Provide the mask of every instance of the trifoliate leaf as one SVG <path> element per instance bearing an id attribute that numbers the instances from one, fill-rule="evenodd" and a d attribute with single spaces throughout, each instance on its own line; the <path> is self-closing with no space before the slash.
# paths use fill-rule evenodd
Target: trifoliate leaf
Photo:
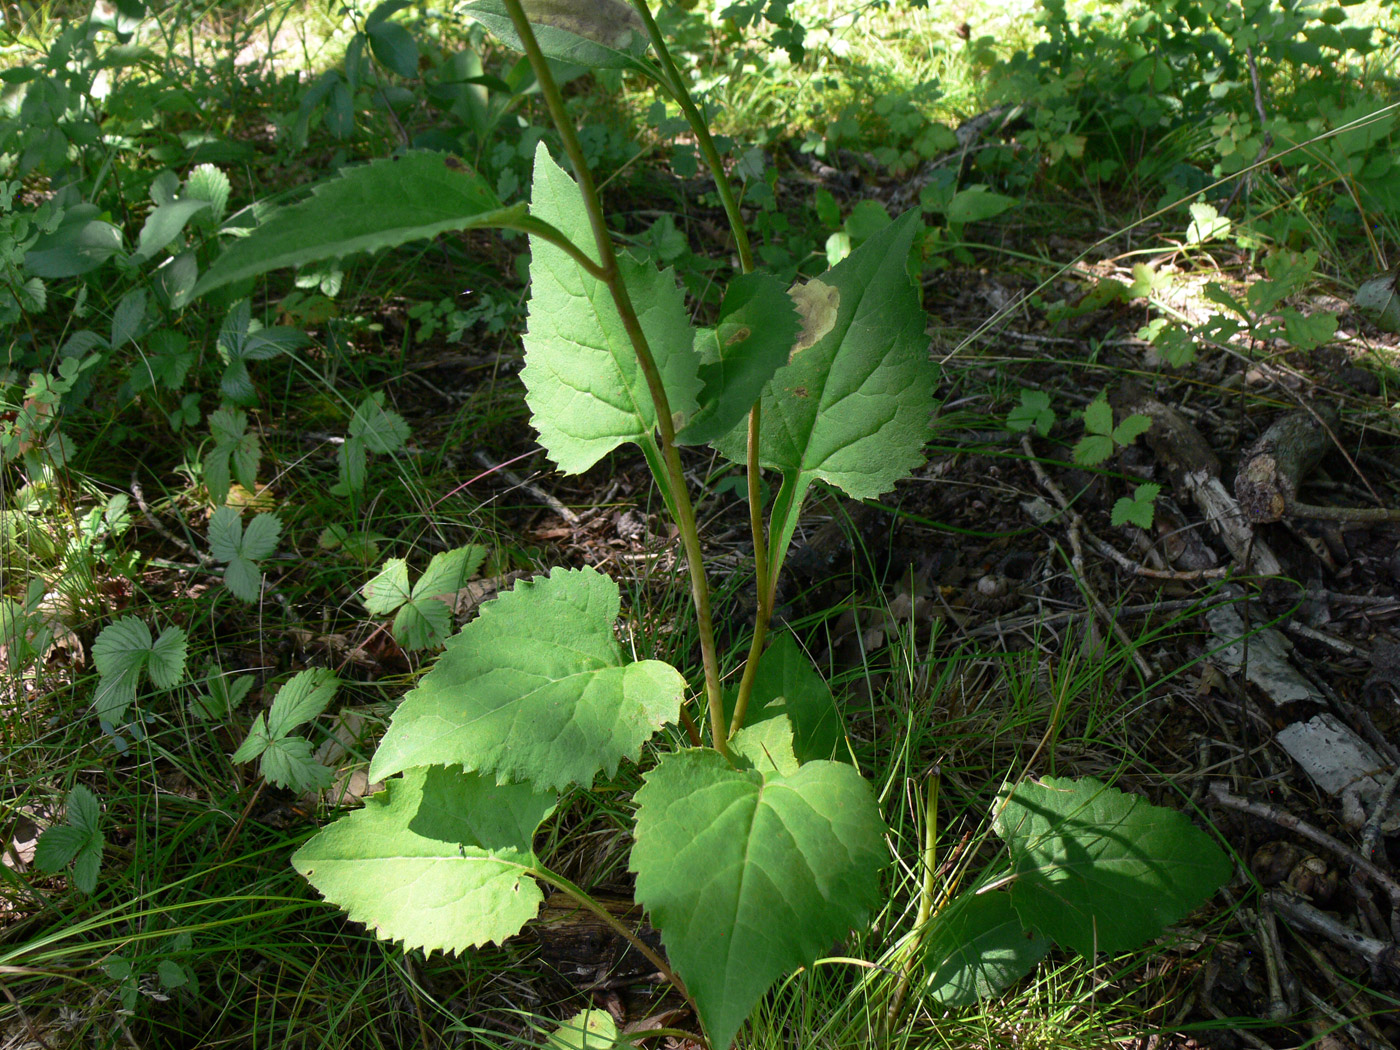
<path id="1" fill-rule="evenodd" d="M 215 560 L 227 563 L 224 578 L 229 591 L 241 600 L 252 602 L 257 600 L 261 584 L 262 574 L 257 562 L 274 551 L 282 526 L 279 518 L 273 513 L 256 514 L 245 531 L 239 511 L 229 506 L 219 507 L 211 517 L 208 534 L 211 555 Z"/>
<path id="2" fill-rule="evenodd" d="M 86 786 L 76 785 L 67 795 L 65 823 L 46 829 L 40 836 L 35 850 L 34 863 L 42 870 L 55 872 L 69 863 L 74 863 L 73 884 L 81 891 L 90 895 L 95 890 L 105 841 L 101 829 L 101 807 L 95 795 Z"/>
<path id="3" fill-rule="evenodd" d="M 403 448 L 410 435 L 410 427 L 400 415 L 383 407 L 385 396 L 381 391 L 364 399 L 354 411 L 348 430 L 350 437 L 361 438 L 367 451 L 383 454 L 393 453 Z"/>
<path id="4" fill-rule="evenodd" d="M 261 755 L 260 770 L 265 778 L 274 785 L 301 793 L 323 790 L 330 785 L 333 771 L 316 760 L 310 741 L 300 736 L 272 738 Z"/>
<path id="5" fill-rule="evenodd" d="M 149 626 L 138 618 L 128 616 L 115 621 L 104 628 L 94 643 L 92 651 L 93 659 L 100 676 L 94 703 L 99 719 L 113 725 L 119 722 L 134 699 L 141 674 L 144 670 L 158 688 L 168 689 L 179 683 L 184 671 L 186 640 L 184 632 L 178 628 L 169 627 L 153 642 Z"/>

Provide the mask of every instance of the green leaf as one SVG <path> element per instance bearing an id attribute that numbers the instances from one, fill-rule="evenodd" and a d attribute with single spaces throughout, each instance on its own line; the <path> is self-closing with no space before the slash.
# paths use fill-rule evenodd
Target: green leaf
<path id="1" fill-rule="evenodd" d="M 867 784 L 849 764 L 810 762 L 788 777 L 734 769 L 716 751 L 693 749 L 663 755 L 636 796 L 638 811 L 630 868 L 636 875 L 636 895 L 660 930 L 668 954 L 696 1003 L 711 1045 L 728 1047 L 755 1002 L 781 974 L 812 963 L 851 928 L 862 924 L 880 896 L 878 875 L 888 859 L 880 810 Z"/>
<path id="2" fill-rule="evenodd" d="M 640 18 L 625 0 L 525 0 L 524 7 L 542 52 L 549 58 L 589 68 L 629 69 L 650 74 L 649 67 L 637 57 L 644 48 L 644 28 Z M 502 0 L 479 0 L 462 8 L 513 50 L 524 50 Z"/>
<path id="3" fill-rule="evenodd" d="M 34 864 L 42 870 L 55 872 L 70 863 L 74 864 L 73 883 L 82 893 L 91 894 L 95 891 L 105 841 L 101 829 L 101 806 L 96 796 L 84 785 L 75 785 L 68 795 L 66 802 L 65 823 L 45 830 L 40 836 L 35 849 Z"/>
<path id="4" fill-rule="evenodd" d="M 948 205 L 946 211 L 948 222 L 963 223 L 983 221 L 998 215 L 1019 203 L 1018 199 L 994 193 L 983 187 L 973 187 L 957 192 Z"/>
<path id="5" fill-rule="evenodd" d="M 777 369 L 785 364 L 799 331 L 799 316 L 781 281 L 771 274 L 752 273 L 736 276 L 726 290 L 716 327 L 697 333 L 696 348 L 700 356 L 699 377 L 702 384 L 696 411 L 676 436 L 680 444 L 703 444 L 725 435 L 744 419 Z"/>
<path id="6" fill-rule="evenodd" d="M 248 362 L 269 359 L 282 353 L 308 345 L 310 339 L 300 330 L 288 327 L 262 328 L 252 320 L 250 303 L 245 298 L 230 308 L 221 326 L 216 346 L 226 368 L 220 380 L 220 390 L 226 398 L 239 404 L 250 405 L 256 403 L 256 392 L 247 366 Z"/>
<path id="7" fill-rule="evenodd" d="M 1152 527 L 1154 501 L 1160 492 L 1160 485 L 1153 483 L 1145 483 L 1137 486 L 1133 498 L 1122 497 L 1115 502 L 1111 516 L 1111 522 L 1115 527 L 1127 523 L 1132 523 L 1145 530 Z"/>
<path id="8" fill-rule="evenodd" d="M 619 1045 L 619 1033 L 611 1016 L 607 1011 L 595 1008 L 583 1011 L 564 1021 L 549 1035 L 544 1045 L 545 1050 L 612 1050 Z M 629 1041 L 622 1045 L 630 1047 L 635 1045 Z"/>
<path id="9" fill-rule="evenodd" d="M 741 768 L 756 770 L 765 775 L 777 774 L 787 776 L 796 773 L 801 765 L 793 749 L 793 726 L 786 716 L 778 715 L 743 727 L 731 736 L 729 746 L 731 759 Z"/>
<path id="10" fill-rule="evenodd" d="M 1112 432 L 1112 437 L 1115 444 L 1127 448 L 1136 438 L 1150 429 L 1152 421 L 1150 417 L 1144 414 L 1136 413 L 1128 415 Z"/>
<path id="11" fill-rule="evenodd" d="M 534 425 L 550 458 L 566 473 L 581 473 L 622 443 L 650 440 L 658 419 L 645 378 L 606 286 L 578 266 L 564 251 L 532 235 L 531 288 L 525 367 L 522 373 Z M 700 384 L 693 335 L 675 275 L 624 256 L 619 259 L 622 274 L 659 371 L 673 413 L 682 419 L 693 416 Z M 555 162 L 542 141 L 536 151 L 531 216 L 552 224 L 579 245 L 593 245 L 591 229 L 578 186 Z"/>
<path id="12" fill-rule="evenodd" d="M 761 465 L 783 472 L 783 487 L 775 501 L 773 534 L 770 539 L 770 565 L 778 568 L 785 556 L 802 500 L 814 480 L 824 480 L 855 498 L 876 498 L 920 464 L 933 408 L 934 366 L 929 362 L 924 312 L 905 268 L 918 217 L 911 211 L 887 226 L 826 274 L 792 290 L 804 326 L 787 364 L 775 374 L 762 395 Z M 742 426 L 713 444 L 723 455 L 743 463 L 747 438 Z"/>
<path id="13" fill-rule="evenodd" d="M 383 408 L 385 397 L 384 392 L 377 392 L 363 400 L 354 411 L 348 429 L 349 436 L 361 439 L 368 451 L 383 454 L 388 454 L 402 450 L 410 435 L 410 429 L 406 421 L 398 414 Z"/>
<path id="14" fill-rule="evenodd" d="M 1113 454 L 1114 448 L 1112 437 L 1104 435 L 1090 435 L 1077 442 L 1073 450 L 1073 458 L 1075 463 L 1082 466 L 1094 466 L 1106 460 Z"/>
<path id="15" fill-rule="evenodd" d="M 1284 333 L 1287 340 L 1294 348 L 1305 352 L 1315 350 L 1328 342 L 1335 333 L 1338 325 L 1338 319 L 1336 315 L 1322 311 L 1307 317 L 1293 307 L 1286 307 L 1278 313 L 1284 324 Z"/>
<path id="16" fill-rule="evenodd" d="M 138 286 L 127 292 L 118 303 L 113 313 L 109 346 L 114 350 L 122 348 L 125 344 L 139 336 L 145 316 L 147 299 L 145 289 Z"/>
<path id="17" fill-rule="evenodd" d="M 1047 777 L 1040 782 L 1019 784 L 996 818 L 995 829 L 1008 845 L 1016 878 L 1011 887 L 1011 900 L 1023 923 L 1091 959 L 1096 951 L 1112 953 L 1138 947 L 1202 902 L 1231 876 L 1234 866 L 1209 835 L 1194 827 L 1184 815 L 1106 786 L 1092 777 L 1075 780 Z"/>
<path id="18" fill-rule="evenodd" d="M 1032 427 L 1043 437 L 1048 435 L 1053 425 L 1055 416 L 1052 408 L 1050 395 L 1044 391 L 1028 389 L 1022 389 L 1020 393 L 1021 404 L 1009 412 L 1006 424 L 1008 429 L 1017 432 L 1029 431 Z"/>
<path id="19" fill-rule="evenodd" d="M 328 668 L 313 668 L 298 673 L 279 689 L 268 714 L 268 731 L 272 738 L 281 738 L 291 730 L 318 717 L 332 700 L 340 682 Z"/>
<path id="20" fill-rule="evenodd" d="M 555 807 L 556 797 L 520 784 L 495 785 L 489 777 L 439 768 L 414 768 L 366 801 L 366 805 L 322 830 L 293 855 L 292 864 L 325 898 L 386 939 L 402 941 L 405 947 L 458 952 L 514 935 L 537 911 L 543 895 L 530 875 L 537 862 L 531 849 L 534 832 Z"/>
<path id="21" fill-rule="evenodd" d="M 204 458 L 204 477 L 211 501 L 221 504 L 226 500 L 232 480 L 236 480 L 251 492 L 256 488 L 256 474 L 260 456 L 260 448 L 257 433 L 248 430 L 248 417 L 244 411 L 227 408 L 221 408 L 209 414 L 208 421 L 215 447 Z"/>
<path id="22" fill-rule="evenodd" d="M 316 760 L 310 741 L 300 736 L 271 738 L 261 754 L 260 771 L 267 781 L 277 786 L 300 793 L 323 790 L 331 784 L 333 774 L 331 770 Z"/>
<path id="23" fill-rule="evenodd" d="M 128 616 L 115 621 L 102 630 L 92 647 L 93 662 L 99 673 L 99 681 L 94 700 L 95 709 L 99 719 L 113 725 L 119 722 L 134 699 L 143 669 L 158 688 L 169 689 L 179 682 L 184 672 L 186 637 L 181 629 L 169 626 L 154 642 L 148 625 L 136 617 Z"/>
<path id="24" fill-rule="evenodd" d="M 209 201 L 194 199 L 179 199 L 157 206 L 147 217 L 139 235 L 137 249 L 130 259 L 139 264 L 150 260 L 178 236 L 194 215 L 211 206 Z"/>
<path id="25" fill-rule="evenodd" d="M 241 520 L 241 512 L 229 506 L 219 507 L 210 520 L 208 535 L 211 556 L 216 560 L 227 563 L 224 578 L 229 591 L 245 602 L 256 602 L 260 590 L 262 574 L 257 563 L 275 550 L 282 526 L 279 518 L 271 513 L 256 514 L 245 530 Z"/>
<path id="26" fill-rule="evenodd" d="M 1112 410 L 1106 400 L 1101 396 L 1088 405 L 1084 412 L 1084 423 L 1086 432 L 1090 434 L 1105 435 L 1110 435 L 1112 431 Z"/>
<path id="27" fill-rule="evenodd" d="M 1228 234 L 1232 226 L 1231 220 L 1227 217 L 1222 217 L 1213 206 L 1203 203 L 1193 203 L 1187 207 L 1192 218 L 1186 232 L 1186 245 L 1201 244 Z"/>
<path id="28" fill-rule="evenodd" d="M 366 27 L 371 50 L 378 61 L 401 77 L 412 78 L 418 75 L 419 54 L 417 45 L 410 33 L 400 24 L 385 21 Z"/>
<path id="29" fill-rule="evenodd" d="M 799 762 L 836 758 L 844 736 L 843 722 L 830 689 L 825 680 L 816 670 L 791 633 L 785 631 L 776 636 L 760 658 L 745 719 L 746 725 L 754 725 L 783 715 L 790 721 L 794 737 L 792 748 Z M 735 690 L 726 697 L 726 716 L 732 716 Z"/>
<path id="30" fill-rule="evenodd" d="M 677 670 L 659 661 L 627 662 L 612 630 L 621 602 L 616 582 L 588 567 L 578 570 L 555 569 L 549 576 L 518 583 L 514 589 L 483 605 L 478 616 L 450 640 L 431 671 L 404 698 L 371 764 L 370 780 L 380 780 L 413 766 L 452 765 L 551 788 L 590 783 L 600 767 L 613 775 L 621 758 L 638 755 L 641 745 L 663 725 L 677 718 L 686 683 Z"/>
<path id="31" fill-rule="evenodd" d="M 407 562 L 403 559 L 394 558 L 387 561 L 379 573 L 365 585 L 361 593 L 362 601 L 367 611 L 374 616 L 384 616 L 394 612 L 411 598 Z"/>
<path id="32" fill-rule="evenodd" d="M 249 762 L 263 754 L 271 743 L 272 739 L 267 727 L 265 715 L 260 713 L 256 717 L 247 735 L 244 740 L 231 756 L 231 761 L 238 763 Z"/>
<path id="33" fill-rule="evenodd" d="M 413 151 L 391 159 L 380 159 L 361 166 L 342 170 L 337 176 L 317 186 L 308 200 L 277 210 L 247 236 L 235 242 L 217 258 L 195 287 L 194 296 L 201 296 L 218 287 L 283 267 L 296 266 L 394 246 L 449 231 L 498 225 L 525 216 L 523 204 L 504 209 L 481 176 L 452 157 L 428 151 Z"/>
<path id="34" fill-rule="evenodd" d="M 469 546 L 436 554 L 421 578 L 410 591 L 406 561 L 391 558 L 378 575 L 367 584 L 362 592 L 362 600 L 371 615 L 384 616 L 397 611 L 392 630 L 394 638 L 404 647 L 415 650 L 443 644 L 451 628 L 451 605 L 439 599 L 453 597 L 475 573 L 484 559 L 487 549 L 477 546 Z"/>
<path id="35" fill-rule="evenodd" d="M 962 1007 L 994 995 L 1031 971 L 1052 945 L 1049 939 L 1026 930 L 1011 903 L 1010 894 L 994 891 L 980 894 L 964 893 L 950 903 L 933 918 L 925 943 L 925 959 L 928 972 L 926 990 L 946 1006 Z"/>

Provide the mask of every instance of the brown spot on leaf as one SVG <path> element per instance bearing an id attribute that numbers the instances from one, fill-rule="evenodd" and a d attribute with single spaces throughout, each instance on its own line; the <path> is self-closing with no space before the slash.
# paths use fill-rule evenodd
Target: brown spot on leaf
<path id="1" fill-rule="evenodd" d="M 747 326 L 740 326 L 730 335 L 726 341 L 726 346 L 732 346 L 736 343 L 747 340 L 752 334 L 751 328 Z"/>
<path id="2" fill-rule="evenodd" d="M 796 308 L 801 322 L 801 329 L 790 354 L 789 361 L 798 353 L 810 347 L 819 341 L 834 328 L 840 304 L 840 290 L 814 279 L 800 285 L 794 285 L 788 293 Z"/>
<path id="3" fill-rule="evenodd" d="M 793 396 L 800 398 L 807 398 L 809 395 L 807 388 L 804 386 L 799 386 L 792 389 Z"/>

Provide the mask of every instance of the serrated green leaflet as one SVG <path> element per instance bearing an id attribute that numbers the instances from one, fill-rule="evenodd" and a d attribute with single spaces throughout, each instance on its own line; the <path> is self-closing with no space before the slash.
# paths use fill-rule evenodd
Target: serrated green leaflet
<path id="1" fill-rule="evenodd" d="M 292 858 L 293 865 L 325 898 L 387 939 L 403 942 L 405 947 L 456 952 L 514 935 L 537 911 L 543 895 L 530 873 L 535 864 L 531 843 L 535 830 L 554 808 L 556 798 L 521 785 L 496 785 L 488 778 L 453 770 L 417 768 L 367 800 L 364 808 L 341 818 L 308 841 Z"/>
<path id="2" fill-rule="evenodd" d="M 617 584 L 589 567 L 579 570 L 555 569 L 551 575 L 524 582 L 482 607 L 479 616 L 449 641 L 437 663 L 400 705 L 371 765 L 370 778 L 376 781 L 416 765 L 452 765 L 495 775 L 501 781 L 527 780 L 548 788 L 590 783 L 600 768 L 613 775 L 621 758 L 638 755 L 642 743 L 665 724 L 677 718 L 686 682 L 676 670 L 660 661 L 627 662 L 612 630 L 621 605 Z"/>
<path id="3" fill-rule="evenodd" d="M 1011 900 L 1023 922 L 1087 957 L 1136 947 L 1191 910 L 1229 878 L 1233 867 L 1228 857 L 1181 813 L 1152 805 L 1144 797 L 1129 795 L 1089 777 L 1078 780 L 1047 777 L 1040 782 L 1019 784 L 996 819 L 996 831 L 1009 845 L 1016 877 L 1011 887 Z"/>
<path id="4" fill-rule="evenodd" d="M 134 699 L 143 670 L 158 688 L 170 689 L 183 677 L 186 654 L 186 636 L 180 628 L 168 627 L 153 641 L 149 627 L 138 618 L 129 616 L 118 619 L 104 628 L 92 646 L 92 657 L 100 678 L 94 701 L 95 710 L 100 720 L 114 725 L 121 719 Z"/>
<path id="5" fill-rule="evenodd" d="M 419 649 L 444 642 L 451 628 L 451 608 L 441 597 L 451 598 L 478 569 L 486 554 L 485 547 L 469 546 L 435 554 L 420 580 L 410 588 L 407 564 L 401 559 L 390 559 L 378 575 L 363 588 L 362 599 L 366 608 L 372 615 L 381 616 L 396 613 L 392 629 L 393 637 L 406 648 Z"/>
<path id="6" fill-rule="evenodd" d="M 946 1006 L 966 1006 L 998 992 L 1030 971 L 1049 949 L 1050 939 L 1025 929 L 1006 892 L 995 891 L 982 894 L 965 893 L 944 907 L 932 921 L 932 929 L 925 943 L 925 957 L 928 973 L 926 990 Z"/>
<path id="7" fill-rule="evenodd" d="M 648 386 L 606 285 L 584 271 L 565 252 L 536 237 L 531 237 L 531 293 L 523 379 L 534 426 L 551 459 L 566 473 L 581 473 L 624 442 L 651 441 L 657 418 Z M 623 257 L 618 262 L 655 360 L 673 413 L 687 417 L 694 412 L 700 383 L 693 335 L 674 275 Z M 592 244 L 591 230 L 579 189 L 540 143 L 536 155 L 531 212 L 580 244 Z"/>
<path id="8" fill-rule="evenodd" d="M 716 751 L 694 749 L 663 755 L 637 795 L 636 840 L 628 867 L 636 874 L 636 895 L 660 930 L 668 953 L 695 1001 L 712 1046 L 727 1047 L 757 999 L 782 974 L 814 961 L 851 927 L 860 925 L 878 898 L 878 874 L 887 861 L 883 821 L 869 786 L 851 766 L 828 762 L 810 762 L 790 776 L 764 776 L 753 770 L 735 770 Z"/>
<path id="9" fill-rule="evenodd" d="M 416 150 L 395 158 L 378 160 L 341 172 L 339 176 L 319 186 L 308 200 L 276 211 L 249 235 L 233 243 L 214 261 L 192 293 L 197 297 L 223 285 L 277 269 L 386 248 L 449 231 L 504 224 L 524 216 L 523 204 L 504 209 L 481 176 L 447 154 Z"/>

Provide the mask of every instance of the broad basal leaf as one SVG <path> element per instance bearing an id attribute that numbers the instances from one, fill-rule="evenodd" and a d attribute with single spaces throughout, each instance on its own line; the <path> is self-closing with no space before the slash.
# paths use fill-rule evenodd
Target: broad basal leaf
<path id="1" fill-rule="evenodd" d="M 770 274 L 752 273 L 736 276 L 726 290 L 716 327 L 697 334 L 697 349 L 701 356 L 699 375 L 703 384 L 696 413 L 676 436 L 679 443 L 694 444 L 709 442 L 729 432 L 744 419 L 777 369 L 786 364 L 799 330 L 799 315 L 782 282 Z"/>
<path id="2" fill-rule="evenodd" d="M 416 765 L 454 765 L 495 775 L 500 781 L 529 781 L 549 789 L 590 782 L 600 768 L 613 775 L 621 758 L 637 755 L 643 742 L 678 714 L 686 682 L 675 669 L 659 661 L 628 662 L 612 630 L 621 605 L 617 584 L 589 567 L 578 570 L 555 569 L 551 575 L 517 584 L 513 590 L 482 606 L 478 617 L 451 638 L 434 667 L 400 705 L 372 763 L 370 780 L 379 780 Z"/>
<path id="3" fill-rule="evenodd" d="M 386 939 L 402 941 L 406 947 L 457 952 L 514 935 L 537 911 L 543 895 L 530 873 L 535 861 L 531 844 L 535 830 L 554 808 L 556 796 L 536 793 L 523 784 L 500 785 L 475 774 L 440 768 L 415 768 L 367 800 L 364 808 L 349 814 L 318 833 L 293 856 L 292 864 L 325 898 Z"/>
<path id="4" fill-rule="evenodd" d="M 873 498 L 888 490 L 921 462 L 932 412 L 934 372 L 919 297 L 905 269 L 916 226 L 916 213 L 906 213 L 821 277 L 792 290 L 804 326 L 787 365 L 776 373 L 764 394 L 760 458 L 763 466 L 801 477 L 803 490 L 815 479 L 825 480 L 855 498 Z M 715 444 L 727 456 L 741 462 L 745 452 L 743 427 Z"/>
<path id="5" fill-rule="evenodd" d="M 523 206 L 503 209 L 483 177 L 452 156 L 428 151 L 416 151 L 347 169 L 317 187 L 309 199 L 274 212 L 248 236 L 234 242 L 216 260 L 194 288 L 198 297 L 219 286 L 277 269 L 386 248 L 449 231 L 500 224 L 507 216 L 524 216 Z"/>
<path id="6" fill-rule="evenodd" d="M 966 1006 L 997 993 L 1029 972 L 1050 948 L 1050 940 L 1024 927 L 1006 892 L 994 891 L 981 894 L 965 893 L 954 900 L 930 920 L 932 926 L 925 940 L 925 957 L 928 974 L 926 990 L 946 1006 Z"/>
<path id="7" fill-rule="evenodd" d="M 880 811 L 868 786 L 851 765 L 812 761 L 788 776 L 733 769 L 717 751 L 695 749 L 664 755 L 637 795 L 638 813 L 630 868 L 636 875 L 636 895 L 660 930 L 667 952 L 695 1001 L 712 1046 L 727 1048 L 754 1004 L 781 974 L 811 963 L 866 917 L 879 895 L 878 874 L 887 861 Z"/>
<path id="8" fill-rule="evenodd" d="M 1010 898 L 1024 924 L 1091 959 L 1096 951 L 1115 952 L 1136 947 L 1197 906 L 1231 876 L 1232 863 L 1207 834 L 1193 826 L 1185 816 L 1089 778 L 1078 780 L 1046 777 L 1040 783 L 1021 783 L 997 816 L 995 828 L 1010 848 L 1015 875 Z"/>
<path id="9" fill-rule="evenodd" d="M 656 412 L 643 374 L 606 286 L 578 266 L 564 251 L 531 236 L 531 285 L 524 379 L 533 425 L 551 459 L 566 473 L 582 473 L 619 444 L 646 439 L 656 427 Z M 699 385 L 697 355 L 681 292 L 670 269 L 663 272 L 625 256 L 620 259 L 623 276 L 661 376 L 672 413 L 687 418 L 694 412 Z M 555 162 L 542 141 L 537 148 L 531 214 L 553 225 L 579 245 L 591 249 L 594 240 L 578 186 Z"/>

